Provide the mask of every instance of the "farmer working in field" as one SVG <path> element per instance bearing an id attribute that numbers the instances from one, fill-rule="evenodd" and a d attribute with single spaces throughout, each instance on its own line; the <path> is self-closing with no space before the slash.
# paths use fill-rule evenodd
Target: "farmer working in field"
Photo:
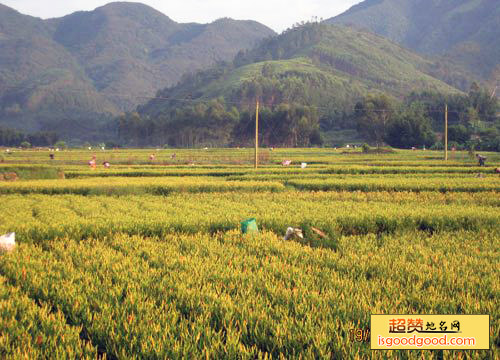
<path id="1" fill-rule="evenodd" d="M 479 166 L 485 166 L 485 163 L 486 157 L 483 156 L 479 154 L 476 154 L 477 159 L 478 157 Z"/>

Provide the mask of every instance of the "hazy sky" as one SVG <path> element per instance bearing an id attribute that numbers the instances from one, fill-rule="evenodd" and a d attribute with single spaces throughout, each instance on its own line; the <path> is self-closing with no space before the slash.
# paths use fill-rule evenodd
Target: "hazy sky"
<path id="1" fill-rule="evenodd" d="M 230 17 L 236 19 L 249 19 L 258 21 L 270 27 L 276 31 L 280 32 L 295 23 L 304 20 L 309 20 L 314 16 L 326 19 L 336 15 L 344 11 L 361 0 L 248 0 L 242 1 L 230 0 L 143 0 L 137 1 L 148 5 L 162 12 L 177 22 L 190 22 L 207 23 L 221 17 Z M 107 0 L 0 0 L 1 3 L 17 10 L 22 13 L 43 18 L 60 17 L 81 10 L 91 10 L 113 1 Z"/>

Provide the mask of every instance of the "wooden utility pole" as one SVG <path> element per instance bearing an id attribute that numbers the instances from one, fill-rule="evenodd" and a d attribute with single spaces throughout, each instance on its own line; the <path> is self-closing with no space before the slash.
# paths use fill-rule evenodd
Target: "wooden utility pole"
<path id="1" fill-rule="evenodd" d="M 448 106 L 446 103 L 445 108 L 445 161 L 449 160 L 448 159 Z"/>
<path id="2" fill-rule="evenodd" d="M 256 170 L 258 167 L 258 149 L 259 143 L 258 139 L 259 123 L 259 102 L 257 99 L 256 104 L 256 117 L 255 144 L 255 164 L 254 166 Z"/>
<path id="3" fill-rule="evenodd" d="M 498 87 L 499 86 L 496 86 L 491 95 L 491 99 L 493 99 L 495 97 L 496 91 Z"/>

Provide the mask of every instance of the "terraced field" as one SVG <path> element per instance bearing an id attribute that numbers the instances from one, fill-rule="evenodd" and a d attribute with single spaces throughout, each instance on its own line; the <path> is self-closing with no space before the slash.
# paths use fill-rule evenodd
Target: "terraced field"
<path id="1" fill-rule="evenodd" d="M 123 359 L 205 358 L 400 359 L 491 359 L 500 357 L 500 313 L 498 305 L 500 292 L 500 177 L 493 172 L 500 164 L 499 154 L 488 154 L 488 167 L 479 167 L 462 152 L 448 162 L 440 160 L 441 154 L 428 151 L 404 151 L 388 154 L 363 154 L 347 149 L 277 149 L 270 151 L 258 171 L 251 168 L 251 150 L 116 150 L 97 153 L 98 162 L 111 161 L 111 169 L 89 169 L 86 163 L 93 153 L 88 151 L 59 151 L 52 163 L 46 151 L 16 151 L 5 156 L 0 173 L 19 173 L 18 181 L 0 181 L 0 233 L 16 232 L 17 250 L 0 254 L 0 358 L 100 358 Z M 354 341 L 349 335 L 352 329 L 369 328 L 370 314 L 487 314 L 491 315 L 489 351 L 371 351 L 369 343 Z M 256 217 L 260 234 L 241 235 L 240 221 Z M 305 239 L 283 240 L 288 226 L 301 227 Z M 289 168 L 279 165 L 285 159 L 293 160 Z M 155 161 L 147 161 L 151 152 L 156 154 Z M 301 169 L 300 162 L 308 162 L 307 168 Z"/>

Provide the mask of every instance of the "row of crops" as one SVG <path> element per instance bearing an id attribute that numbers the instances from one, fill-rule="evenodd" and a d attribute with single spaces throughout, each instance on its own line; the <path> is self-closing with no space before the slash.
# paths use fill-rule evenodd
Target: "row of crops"
<path id="1" fill-rule="evenodd" d="M 284 185 L 278 182 L 254 181 L 231 181 L 219 180 L 211 178 L 199 178 L 195 177 L 186 179 L 182 178 L 165 177 L 157 178 L 134 178 L 106 177 L 108 178 L 78 179 L 72 181 L 64 180 L 42 180 L 26 182 L 0 183 L 0 194 L 56 194 L 106 195 L 141 194 L 146 194 L 165 195 L 176 192 L 218 192 L 231 191 L 235 192 L 262 191 L 279 191 L 285 189 Z"/>
<path id="2" fill-rule="evenodd" d="M 316 227 L 329 235 L 325 238 L 307 237 L 308 245 L 337 249 L 337 238 L 342 235 L 369 234 L 388 234 L 406 231 L 420 230 L 429 233 L 444 231 L 493 229 L 500 230 L 497 193 L 484 193 L 481 197 L 470 194 L 442 197 L 435 193 L 421 199 L 410 193 L 396 197 L 389 193 L 378 193 L 378 197 L 344 196 L 337 193 L 263 192 L 230 192 L 228 193 L 174 194 L 168 197 L 161 197 L 149 195 L 131 195 L 118 197 L 65 195 L 60 196 L 38 195 L 7 195 L 1 197 L 4 210 L 0 215 L 0 231 L 15 231 L 21 241 L 42 244 L 48 240 L 64 237 L 80 240 L 90 237 L 100 238 L 119 233 L 146 236 L 161 236 L 174 233 L 214 233 L 238 229 L 241 219 L 256 217 L 261 227 L 283 235 L 289 226 Z"/>
<path id="3" fill-rule="evenodd" d="M 427 151 L 404 151 L 379 155 L 344 149 L 284 149 L 264 150 L 263 165 L 256 170 L 250 167 L 252 149 L 59 151 L 51 161 L 47 151 L 15 151 L 3 156 L 0 173 L 19 173 L 18 181 L 0 181 L 0 234 L 15 232 L 18 245 L 14 252 L 0 254 L 0 358 L 59 359 L 369 359 L 500 359 L 500 314 L 498 310 L 500 264 L 500 179 L 494 169 L 500 165 L 500 155 L 488 154 L 488 167 L 480 167 L 464 153 L 452 154 L 455 158 L 445 163 L 439 153 Z M 369 328 L 370 314 L 490 314 L 490 351 L 371 351 L 368 342 L 356 342 L 351 335 L 353 330 Z M 240 221 L 256 217 L 260 233 L 246 236 L 240 233 Z M 112 163 L 111 169 L 91 169 L 85 164 L 96 153 L 99 165 L 104 159 Z M 288 227 L 302 228 L 304 238 L 283 239 Z M 284 159 L 294 160 L 290 167 L 278 165 Z"/>
<path id="4" fill-rule="evenodd" d="M 239 149 L 109 149 L 103 150 L 95 148 L 90 150 L 67 150 L 56 152 L 46 149 L 27 151 L 12 149 L 0 153 L 0 161 L 9 164 L 86 165 L 92 156 L 96 156 L 98 165 L 107 160 L 113 165 L 139 165 L 143 166 L 154 165 L 187 165 L 191 164 L 216 166 L 241 165 L 247 166 L 253 164 L 254 152 L 253 148 Z M 428 151 L 406 151 L 402 150 L 392 153 L 376 154 L 378 153 L 363 154 L 360 149 L 261 149 L 260 163 L 264 165 L 279 164 L 284 160 L 291 160 L 295 165 L 304 162 L 311 164 L 365 164 L 387 166 L 397 165 L 420 166 L 442 166 L 444 153 L 440 152 Z M 466 152 L 450 152 L 449 165 L 461 166 L 477 164 L 477 160 Z M 500 163 L 500 155 L 496 153 L 480 153 L 487 157 L 487 163 Z M 52 153 L 54 156 L 53 160 L 48 155 Z M 154 161 L 149 157 L 154 154 Z"/>
<path id="5" fill-rule="evenodd" d="M 340 238 L 341 253 L 306 247 L 293 242 L 286 242 L 270 232 L 253 237 L 243 237 L 235 231 L 213 237 L 201 234 L 143 238 L 123 235 L 77 242 L 69 238 L 39 246 L 22 243 L 17 252 L 0 257 L 0 266 L 8 288 L 0 291 L 22 292 L 31 298 L 36 298 L 42 308 L 22 313 L 22 321 L 6 324 L 17 335 L 0 344 L 0 353 L 9 356 L 20 352 L 24 344 L 35 344 L 23 351 L 29 355 L 66 353 L 66 358 L 74 358 L 73 354 L 104 354 L 111 358 L 129 359 L 156 358 L 245 358 L 286 358 L 327 359 L 396 358 L 421 359 L 440 355 L 431 352 L 391 353 L 370 351 L 368 344 L 348 340 L 351 329 L 369 327 L 369 313 L 447 313 L 456 314 L 485 313 L 494 314 L 498 311 L 497 296 L 500 289 L 496 280 L 498 252 L 492 241 L 494 234 L 488 231 L 472 232 L 459 231 L 430 236 L 421 232 L 411 232 L 402 236 L 353 236 Z M 471 358 L 495 358 L 499 355 L 493 344 L 493 350 L 468 353 Z M 500 325 L 498 317 L 493 317 L 491 335 L 494 340 Z M 447 352 L 446 359 L 459 358 L 464 353 Z M 1 302 L 1 314 L 5 314 L 6 302 Z M 48 314 L 49 308 L 59 309 L 57 314 Z M 67 320 L 66 326 L 60 319 L 63 315 Z"/>
<path id="6" fill-rule="evenodd" d="M 195 193 L 212 192 L 246 192 L 279 191 L 290 189 L 309 191 L 391 191 L 395 192 L 406 191 L 473 192 L 500 192 L 500 178 L 494 175 L 481 177 L 473 176 L 463 177 L 444 174 L 428 176 L 402 176 L 398 175 L 382 176 L 351 176 L 314 174 L 310 173 L 299 175 L 295 174 L 231 176 L 226 178 L 216 177 L 199 177 L 195 176 L 183 177 L 173 176 L 151 177 L 105 177 L 83 178 L 71 180 L 45 180 L 9 182 L 0 182 L 0 194 L 61 194 L 106 195 L 145 194 L 164 195 L 181 192 Z"/>
<path id="7" fill-rule="evenodd" d="M 239 168 L 233 168 L 215 169 L 209 168 L 185 168 L 180 167 L 164 169 L 152 168 L 135 169 L 91 170 L 68 170 L 64 173 L 66 178 L 96 177 L 150 177 L 173 176 L 209 176 L 218 177 L 235 176 L 304 175 L 352 174 L 353 175 L 376 174 L 394 174 L 424 176 L 450 174 L 457 176 L 463 176 L 466 174 L 495 174 L 495 168 L 491 167 L 395 167 L 363 166 L 349 165 L 351 166 L 319 167 L 305 169 L 272 167 L 256 170 Z"/>

